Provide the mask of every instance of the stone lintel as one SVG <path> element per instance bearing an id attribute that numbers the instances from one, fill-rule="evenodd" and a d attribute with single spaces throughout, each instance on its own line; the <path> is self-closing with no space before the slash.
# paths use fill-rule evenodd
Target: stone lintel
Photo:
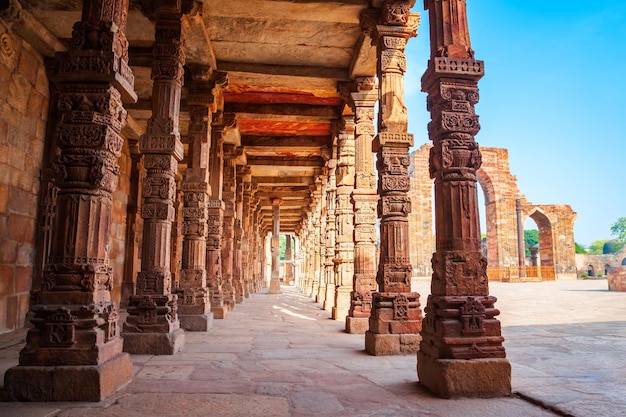
<path id="1" fill-rule="evenodd" d="M 83 401 L 98 402 L 115 392 L 129 383 L 132 377 L 132 366 L 130 355 L 123 353 L 112 359 L 97 365 L 63 366 L 16 366 L 6 371 L 5 378 L 4 390 L 9 400 L 18 401 L 49 402 L 54 401 Z"/>
<path id="2" fill-rule="evenodd" d="M 511 365 L 507 359 L 477 359 L 469 360 L 447 359 L 435 359 L 419 351 L 417 357 L 417 371 L 420 383 L 436 395 L 444 398 L 467 397 L 494 397 L 511 395 Z"/>

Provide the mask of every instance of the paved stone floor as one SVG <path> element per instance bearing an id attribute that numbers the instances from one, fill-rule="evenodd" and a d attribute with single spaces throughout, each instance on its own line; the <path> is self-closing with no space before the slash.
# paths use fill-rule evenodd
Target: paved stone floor
<path id="1" fill-rule="evenodd" d="M 38 417 L 43 416 L 125 416 L 297 417 L 301 416 L 426 417 L 505 417 L 592 416 L 613 417 L 626 416 L 626 293 L 608 293 L 606 280 L 513 284 L 491 283 L 491 293 L 498 297 L 506 349 L 513 368 L 513 390 L 519 394 L 507 398 L 446 400 L 433 397 L 417 383 L 415 356 L 373 357 L 363 352 L 364 336 L 343 333 L 343 322 L 334 321 L 315 303 L 292 287 L 283 287 L 283 295 L 256 294 L 230 312 L 225 320 L 216 320 L 208 334 L 187 333 L 187 345 L 175 356 L 133 355 L 134 377 L 130 384 L 102 403 L 0 403 L 0 416 Z M 16 363 L 25 332 L 0 335 L 0 375 Z M 424 305 L 429 282 L 416 281 L 413 286 L 421 294 Z"/>

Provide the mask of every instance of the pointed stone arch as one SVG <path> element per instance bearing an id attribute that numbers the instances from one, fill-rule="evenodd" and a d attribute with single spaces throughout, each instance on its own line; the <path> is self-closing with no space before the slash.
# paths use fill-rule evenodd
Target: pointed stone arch
<path id="1" fill-rule="evenodd" d="M 543 244 L 547 258 L 542 259 L 541 265 L 554 266 L 559 278 L 576 278 L 576 269 L 573 230 L 576 214 L 569 205 L 538 205 L 528 202 L 517 186 L 516 178 L 510 171 L 507 149 L 482 147 L 482 166 L 477 172 L 477 179 L 485 195 L 485 206 L 488 264 L 490 268 L 513 268 L 517 274 L 518 261 L 516 199 L 520 200 L 524 219 L 532 216 L 539 228 L 544 227 Z M 410 227 L 412 240 L 411 259 L 415 276 L 429 276 L 432 270 L 430 265 L 433 229 L 432 228 L 432 181 L 428 174 L 427 162 L 432 144 L 425 144 L 412 154 L 411 191 L 413 210 L 410 216 Z"/>
<path id="2" fill-rule="evenodd" d="M 533 207 L 527 217 L 528 217 L 534 220 L 538 228 L 539 234 L 539 247 L 540 261 L 538 266 L 554 266 L 554 251 L 555 253 L 553 234 L 552 221 L 546 213 L 538 207 Z"/>

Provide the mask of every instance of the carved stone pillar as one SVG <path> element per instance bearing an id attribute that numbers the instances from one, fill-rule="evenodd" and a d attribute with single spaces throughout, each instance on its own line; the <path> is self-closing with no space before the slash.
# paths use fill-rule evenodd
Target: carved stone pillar
<path id="1" fill-rule="evenodd" d="M 109 2 L 88 0 L 84 2 L 82 20 L 75 23 L 68 51 L 56 55 L 50 77 L 57 90 L 53 96 L 54 120 L 48 126 L 60 151 L 58 158 L 56 209 L 61 215 L 50 217 L 52 229 L 49 235 L 49 256 L 43 267 L 40 291 L 34 293 L 31 311 L 33 327 L 28 331 L 27 343 L 20 353 L 19 364 L 5 372 L 4 392 L 9 399 L 27 401 L 100 401 L 131 380 L 132 367 L 129 355 L 122 352 L 123 342 L 119 335 L 117 306 L 110 301 L 113 271 L 109 263 L 109 248 L 111 244 L 112 194 L 118 185 L 119 169 L 117 159 L 121 153 L 123 142 L 120 132 L 127 116 L 121 101 L 136 101 L 132 73 L 128 65 L 125 31 L 128 1 Z M 50 190 L 49 197 L 54 198 L 55 191 Z"/>
<path id="2" fill-rule="evenodd" d="M 321 197 L 322 193 L 321 182 L 317 181 L 315 184 L 310 186 L 312 192 L 311 215 L 311 226 L 310 253 L 311 251 L 310 268 L 311 290 L 309 295 L 317 301 L 319 301 L 317 297 L 319 293 L 322 266 L 321 259 L 321 249 L 320 245 L 321 239 Z"/>
<path id="3" fill-rule="evenodd" d="M 271 278 L 268 293 L 271 294 L 281 294 L 282 292 L 280 286 L 280 259 L 279 247 L 280 225 L 280 204 L 282 204 L 282 199 L 278 198 L 271 198 L 272 210 L 272 226 L 271 249 L 271 255 L 272 259 L 271 268 Z"/>
<path id="4" fill-rule="evenodd" d="M 327 284 L 325 274 L 326 250 L 325 251 L 326 241 L 327 215 L 326 210 L 326 189 L 328 184 L 327 173 L 327 168 L 323 168 L 324 173 L 320 176 L 321 182 L 321 186 L 318 203 L 316 209 L 319 213 L 319 230 L 316 235 L 319 251 L 319 262 L 316 266 L 319 285 L 315 299 L 316 302 L 322 303 L 325 301 L 327 294 Z"/>
<path id="5" fill-rule="evenodd" d="M 378 205 L 378 215 L 380 219 L 380 257 L 377 275 L 379 291 L 372 294 L 372 311 L 365 339 L 366 350 L 372 355 L 381 355 L 405 353 L 414 353 L 418 350 L 422 317 L 419 301 L 419 294 L 411 292 L 411 267 L 409 255 L 408 215 L 412 209 L 409 195 L 410 181 L 408 174 L 409 160 L 409 147 L 413 145 L 413 136 L 407 132 L 408 116 L 404 101 L 404 74 L 406 67 L 405 47 L 408 39 L 415 36 L 420 16 L 410 12 L 411 1 L 383 1 L 376 25 L 370 29 L 377 46 L 378 56 L 379 100 L 380 105 L 377 136 L 373 144 L 373 150 L 377 152 L 378 188 L 380 199 Z"/>
<path id="6" fill-rule="evenodd" d="M 146 172 L 142 190 L 143 245 L 142 250 L 141 269 L 137 277 L 136 294 L 130 298 L 128 310 L 129 315 L 124 325 L 125 351 L 137 354 L 175 354 L 184 344 L 184 334 L 177 315 L 178 303 L 177 295 L 172 293 L 172 279 L 170 254 L 172 241 L 171 232 L 175 214 L 174 203 L 176 196 L 176 174 L 184 153 L 178 126 L 184 62 L 182 12 L 179 5 L 163 1 L 155 3 L 155 43 L 153 49 L 154 61 L 152 71 L 153 86 L 152 99 L 152 116 L 148 121 L 146 132 L 140 139 L 139 147 L 143 155 Z"/>
<path id="7" fill-rule="evenodd" d="M 246 268 L 247 274 L 245 277 L 246 283 L 246 292 L 248 295 L 257 292 L 255 281 L 257 274 L 257 268 L 259 261 L 259 251 L 257 237 L 258 232 L 257 217 L 256 213 L 258 205 L 258 199 L 253 195 L 256 191 L 256 186 L 250 184 L 249 188 L 245 191 L 245 195 L 249 195 L 248 214 L 246 217 L 248 219 L 248 223 L 246 235 L 246 239 L 248 242 L 248 267 Z"/>
<path id="8" fill-rule="evenodd" d="M 293 236 L 290 234 L 286 234 L 285 263 L 285 283 L 289 285 L 294 285 L 294 258 L 293 243 L 292 245 L 293 240 Z"/>
<path id="9" fill-rule="evenodd" d="M 307 220 L 307 227 L 306 225 L 307 234 L 305 239 L 306 261 L 306 279 L 305 292 L 309 297 L 313 297 L 315 285 L 314 269 L 315 247 L 315 228 L 316 226 L 314 222 L 314 207 L 312 204 Z"/>
<path id="10" fill-rule="evenodd" d="M 378 197 L 376 190 L 376 182 L 374 156 L 372 149 L 372 142 L 374 135 L 374 107 L 378 97 L 378 93 L 374 78 L 361 78 L 356 80 L 357 91 L 351 94 L 356 124 L 355 137 L 355 188 L 352 194 L 352 198 L 354 206 L 354 239 L 355 243 L 354 254 L 354 278 L 349 315 L 346 319 L 346 332 L 356 334 L 364 334 L 368 328 L 372 304 L 372 292 L 376 290 L 376 208 Z"/>
<path id="11" fill-rule="evenodd" d="M 481 253 L 476 171 L 481 166 L 481 155 L 474 137 L 479 131 L 478 117 L 473 109 L 478 100 L 477 81 L 484 75 L 483 62 L 475 60 L 470 46 L 465 1 L 457 0 L 440 1 L 428 0 L 424 3 L 428 11 L 431 31 L 431 59 L 422 80 L 422 90 L 428 93 L 427 105 L 433 119 L 429 125 L 429 135 L 434 144 L 430 156 L 430 174 L 435 179 L 436 251 L 432 259 L 433 271 L 430 295 L 428 299 L 417 368 L 420 383 L 441 397 L 509 395 L 511 388 L 511 370 L 502 345 L 500 323 L 495 317 L 500 313 L 494 306 L 496 298 L 489 295 L 487 275 L 487 262 Z"/>
<path id="12" fill-rule="evenodd" d="M 224 302 L 222 271 L 222 244 L 224 205 L 222 198 L 223 167 L 224 163 L 223 137 L 224 127 L 222 113 L 217 113 L 212 124 L 211 143 L 209 162 L 210 173 L 209 178 L 211 190 L 211 198 L 208 203 L 207 258 L 207 277 L 211 308 L 215 319 L 225 319 L 228 308 Z"/>
<path id="13" fill-rule="evenodd" d="M 243 302 L 245 293 L 244 286 L 243 259 L 243 252 L 242 248 L 243 244 L 244 222 L 243 223 L 244 209 L 244 179 L 249 185 L 250 177 L 250 168 L 238 164 L 237 169 L 236 198 L 235 201 L 235 232 L 234 249 L 233 272 L 233 279 L 235 290 L 235 302 L 239 303 Z"/>
<path id="14" fill-rule="evenodd" d="M 344 116 L 342 125 L 339 130 L 337 148 L 336 189 L 336 200 L 335 255 L 334 259 L 336 279 L 335 302 L 332 311 L 332 318 L 344 320 L 350 309 L 350 295 L 353 290 L 354 260 L 354 209 L 351 198 L 355 183 L 355 153 L 354 120 L 353 116 Z"/>
<path id="15" fill-rule="evenodd" d="M 210 151 L 210 127 L 212 116 L 211 108 L 214 104 L 215 98 L 212 92 L 214 84 L 211 80 L 212 72 L 210 67 L 201 65 L 187 65 L 189 117 L 188 139 L 189 145 L 187 168 L 182 186 L 184 206 L 182 210 L 183 218 L 182 231 L 183 241 L 181 271 L 176 291 L 179 301 L 179 318 L 183 329 L 191 331 L 207 331 L 212 325 L 213 315 L 210 310 L 209 292 L 207 284 L 206 269 L 207 218 L 210 193 L 208 156 Z"/>
<path id="16" fill-rule="evenodd" d="M 136 282 L 134 278 L 137 276 L 140 266 L 138 260 L 140 257 L 143 223 L 139 209 L 138 199 L 140 194 L 140 190 L 142 170 L 142 156 L 138 148 L 138 144 L 135 140 L 131 147 L 130 186 L 126 212 L 126 236 L 124 272 L 121 297 L 121 308 L 126 309 L 131 296 L 135 294 Z"/>
<path id="17" fill-rule="evenodd" d="M 326 252 L 325 261 L 323 267 L 323 272 L 327 286 L 326 295 L 323 306 L 324 310 L 332 312 L 334 306 L 335 300 L 336 277 L 334 260 L 335 256 L 336 208 L 336 177 L 337 155 L 337 147 L 335 143 L 333 146 L 331 159 L 327 162 L 328 170 L 328 181 L 326 189 L 326 204 L 327 208 L 326 215 L 326 229 L 325 244 L 322 248 Z"/>
<path id="18" fill-rule="evenodd" d="M 221 251 L 222 249 L 222 274 L 223 280 L 224 302 L 230 310 L 235 307 L 235 288 L 233 278 L 234 250 L 235 228 L 236 183 L 236 167 L 234 159 L 237 157 L 236 147 L 232 144 L 224 144 L 224 151 L 223 184 L 222 200 L 224 203 L 223 230 Z"/>

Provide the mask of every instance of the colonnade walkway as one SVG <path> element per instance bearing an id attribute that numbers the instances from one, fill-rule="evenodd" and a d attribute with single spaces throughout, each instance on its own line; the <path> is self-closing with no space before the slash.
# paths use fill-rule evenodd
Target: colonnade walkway
<path id="1" fill-rule="evenodd" d="M 364 336 L 345 334 L 343 322 L 331 320 L 327 312 L 293 287 L 283 286 L 281 295 L 255 294 L 236 307 L 224 320 L 216 320 L 208 333 L 186 333 L 186 343 L 181 352 L 172 356 L 133 355 L 134 377 L 131 383 L 101 403 L 0 403 L 0 416 L 38 417 L 43 416 L 124 416 L 296 417 L 301 416 L 470 417 L 625 416 L 626 410 L 626 293 L 608 293 L 605 280 L 513 284 L 491 283 L 491 293 L 498 297 L 506 349 L 513 368 L 513 390 L 521 395 L 495 399 L 439 399 L 426 392 L 417 381 L 415 356 L 372 357 L 364 352 Z M 0 336 L 0 376 L 8 368 L 16 365 L 25 334 L 24 330 Z M 424 306 L 429 282 L 413 282 Z"/>

